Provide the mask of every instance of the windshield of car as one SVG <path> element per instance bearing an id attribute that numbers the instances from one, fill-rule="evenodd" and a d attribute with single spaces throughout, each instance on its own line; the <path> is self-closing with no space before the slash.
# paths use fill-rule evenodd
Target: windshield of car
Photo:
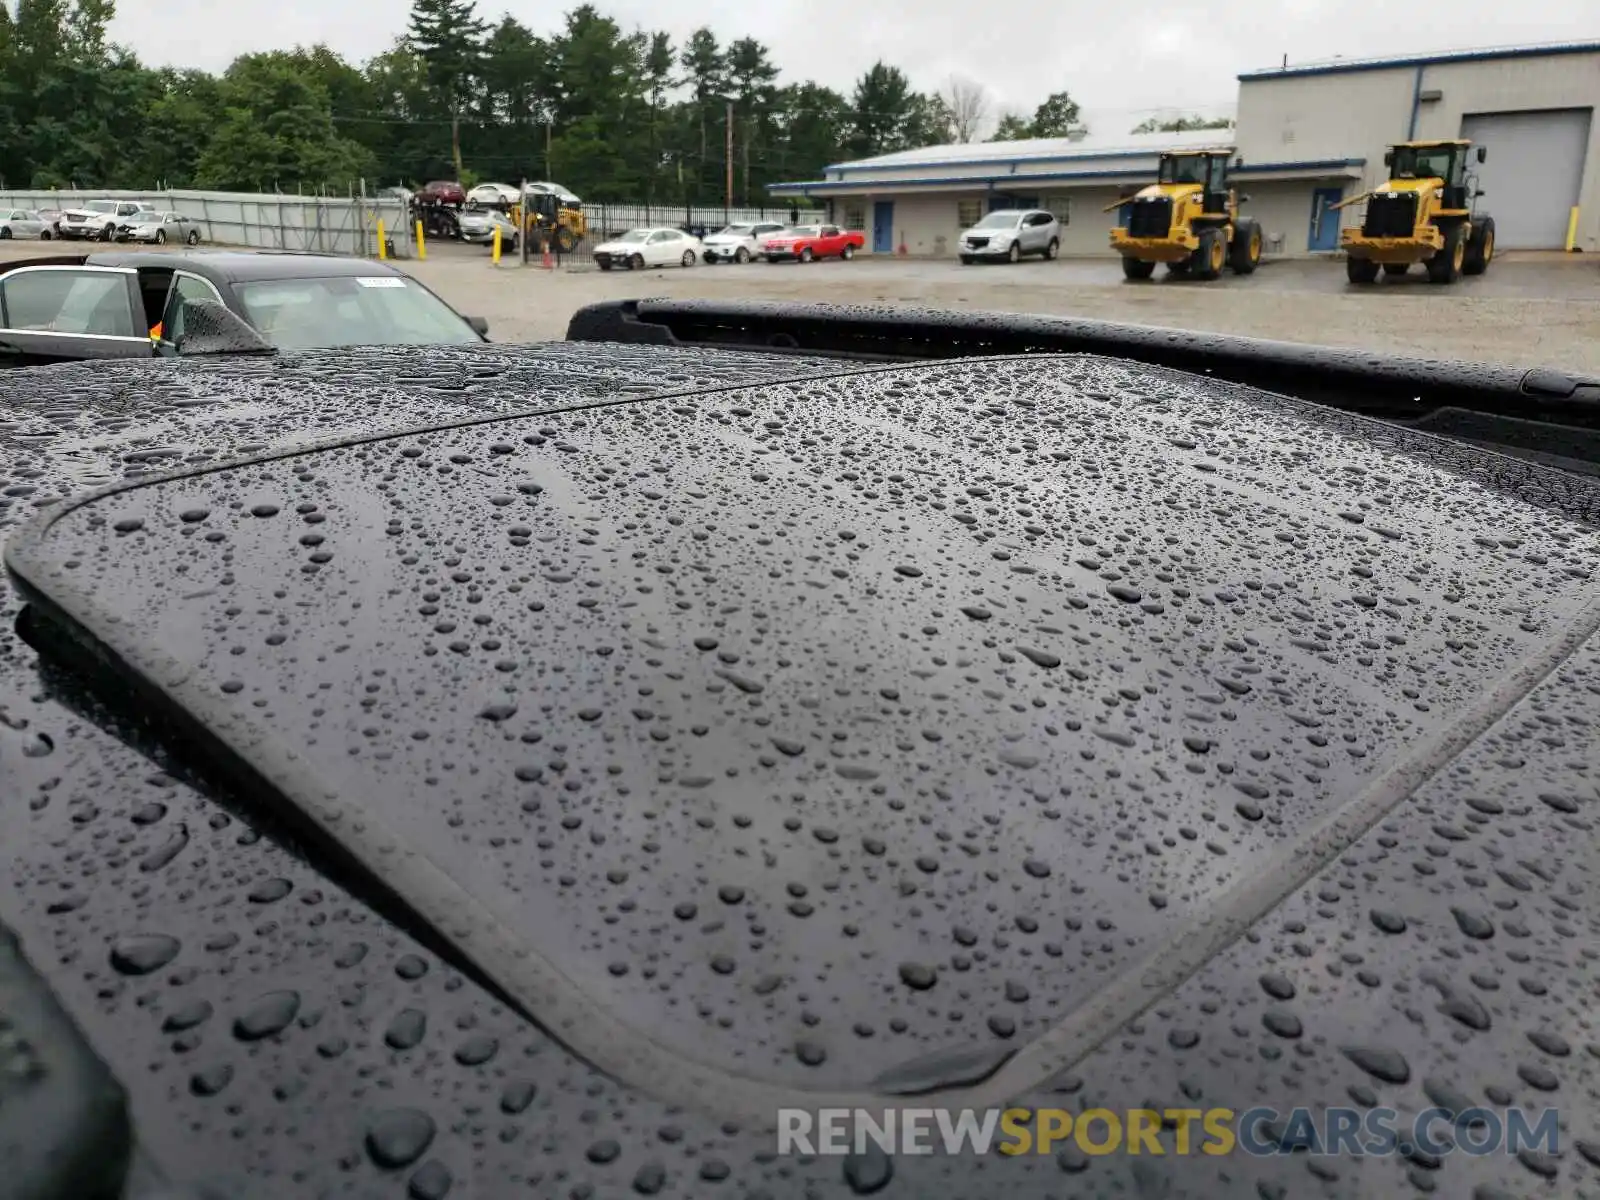
<path id="1" fill-rule="evenodd" d="M 729 225 L 718 231 L 718 236 L 743 237 L 750 236 L 753 232 L 753 226 L 742 224 L 736 224 L 734 225 Z"/>
<path id="2" fill-rule="evenodd" d="M 84 210 L 99 213 L 115 213 L 117 209 L 117 202 L 109 200 L 95 200 L 87 202 L 84 206 Z"/>
<path id="3" fill-rule="evenodd" d="M 819 236 L 820 231 L 818 226 L 799 226 L 786 231 L 785 236 L 800 237 L 814 237 Z"/>
<path id="4" fill-rule="evenodd" d="M 383 275 L 268 280 L 236 284 L 235 289 L 247 319 L 269 342 L 281 350 L 366 345 L 472 344 L 482 339 L 455 311 L 414 281 L 398 276 Z"/>
<path id="5" fill-rule="evenodd" d="M 632 243 L 643 242 L 647 240 L 653 231 L 646 229 L 630 230 L 615 240 L 624 243 Z"/>
<path id="6" fill-rule="evenodd" d="M 999 211 L 988 214 L 975 224 L 972 228 L 983 229 L 991 229 L 1010 228 L 1016 226 L 1022 214 L 1012 211 Z"/>

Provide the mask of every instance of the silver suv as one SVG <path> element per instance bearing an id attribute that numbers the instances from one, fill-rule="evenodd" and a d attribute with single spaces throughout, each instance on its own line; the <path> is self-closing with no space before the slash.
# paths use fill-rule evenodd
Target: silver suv
<path id="1" fill-rule="evenodd" d="M 985 216 L 975 225 L 961 234 L 958 245 L 961 262 L 968 265 L 979 259 L 1003 259 L 1015 263 L 1024 255 L 1036 254 L 1046 259 L 1054 259 L 1058 253 L 1060 241 L 1060 225 L 1054 214 L 1041 210 L 996 210 Z"/>

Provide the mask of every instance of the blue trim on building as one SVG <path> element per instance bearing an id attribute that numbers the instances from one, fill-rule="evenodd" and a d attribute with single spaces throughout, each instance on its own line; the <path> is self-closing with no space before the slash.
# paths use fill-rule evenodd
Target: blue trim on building
<path id="1" fill-rule="evenodd" d="M 1070 182 L 1080 180 L 1119 179 L 1144 175 L 1136 169 L 1017 175 L 935 176 L 908 178 L 848 181 L 826 180 L 771 184 L 766 189 L 773 195 L 807 195 L 813 192 L 867 191 L 892 191 L 898 188 L 928 186 L 970 185 L 975 190 L 994 190 L 997 185 Z M 1347 168 L 1365 166 L 1366 158 L 1248 164 L 1233 171 L 1238 174 Z"/>
<path id="2" fill-rule="evenodd" d="M 1535 58 L 1600 52 L 1600 42 L 1591 41 L 1537 46 L 1499 48 L 1384 59 L 1352 60 L 1348 62 L 1325 63 L 1301 67 L 1269 68 L 1243 73 L 1237 76 L 1239 83 L 1278 78 L 1390 70 L 1441 64 L 1521 58 Z"/>

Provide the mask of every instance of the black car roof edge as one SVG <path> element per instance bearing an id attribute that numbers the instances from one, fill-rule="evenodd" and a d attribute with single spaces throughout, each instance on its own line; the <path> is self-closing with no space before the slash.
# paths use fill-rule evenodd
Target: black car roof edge
<path id="1" fill-rule="evenodd" d="M 248 762 L 209 728 L 223 754 L 232 754 L 278 796 L 319 796 L 319 810 L 304 815 L 433 929 L 448 930 L 459 955 L 514 1001 L 522 1012 L 598 1070 L 673 1103 L 768 1128 L 779 1108 L 817 1109 L 882 1105 L 883 1092 L 811 1091 L 742 1076 L 678 1053 L 601 1007 L 554 963 L 514 934 L 514 927 L 432 861 L 422 847 L 409 846 L 359 803 L 320 791 L 300 758 L 279 747 L 279 736 L 244 713 L 240 725 L 259 758 Z M 1358 794 L 1244 881 L 1222 894 L 1209 916 L 1192 917 L 1136 966 L 1118 974 L 1089 1000 L 981 1082 L 940 1093 L 949 1102 L 985 1108 L 1037 1088 L 1166 995 L 1450 761 L 1600 629 L 1599 599 L 1585 606 L 1539 649 L 1525 656 L 1436 734 L 1420 742 Z M 544 415 L 708 394 L 705 389 L 484 417 L 305 446 L 254 458 L 126 481 L 48 509 L 20 527 L 5 549 L 4 562 L 32 602 L 54 604 L 31 558 L 60 517 L 104 497 L 150 485 L 351 446 Z M 186 671 L 140 672 L 132 666 L 128 631 L 99 611 L 92 596 L 74 606 L 73 621 L 103 663 L 185 715 L 195 708 L 184 702 L 195 687 Z M 748 391 L 750 384 L 733 384 L 709 392 Z M 879 373 L 887 368 L 868 368 L 839 375 Z"/>
<path id="2" fill-rule="evenodd" d="M 1492 413 L 1527 417 L 1534 407 L 1600 424 L 1600 377 L 1553 368 L 1529 368 L 1418 358 L 1339 347 L 1063 316 L 839 305 L 697 300 L 634 299 L 597 302 L 579 309 L 570 320 L 566 340 L 631 342 L 660 345 L 696 345 L 909 359 L 934 359 L 1017 353 L 1093 353 L 1178 369 L 1327 403 L 1347 395 L 1417 413 L 1446 404 Z"/>

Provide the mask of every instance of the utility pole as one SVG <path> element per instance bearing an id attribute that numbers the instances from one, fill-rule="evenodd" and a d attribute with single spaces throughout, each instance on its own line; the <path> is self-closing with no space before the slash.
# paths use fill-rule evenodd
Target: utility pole
<path id="1" fill-rule="evenodd" d="M 747 115 L 745 123 L 746 127 L 742 148 L 743 170 L 743 202 L 745 209 L 750 207 L 750 148 L 752 136 L 750 119 Z"/>
<path id="2" fill-rule="evenodd" d="M 725 205 L 725 222 L 729 219 L 734 192 L 733 117 L 734 104 L 731 100 L 726 103 L 726 149 L 725 156 L 726 178 Z"/>

